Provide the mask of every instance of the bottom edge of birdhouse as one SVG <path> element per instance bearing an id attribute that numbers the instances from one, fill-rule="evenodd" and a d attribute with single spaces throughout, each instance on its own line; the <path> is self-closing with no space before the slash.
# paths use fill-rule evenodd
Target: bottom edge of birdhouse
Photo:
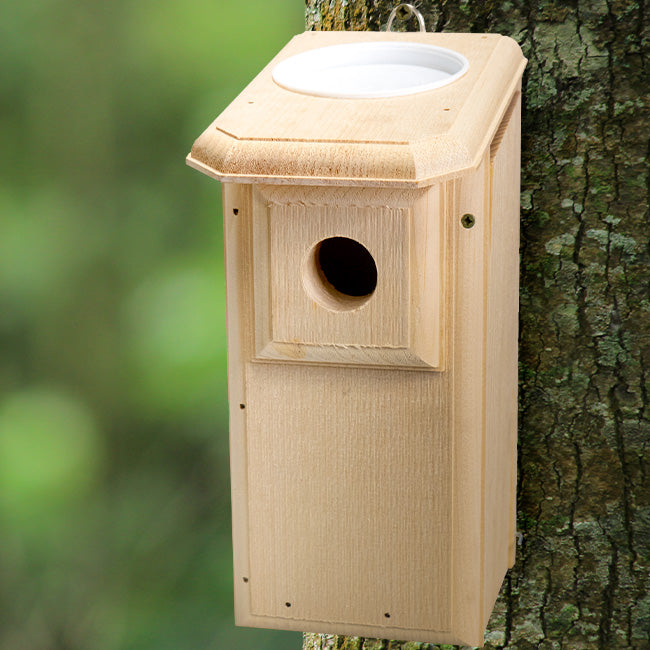
<path id="1" fill-rule="evenodd" d="M 296 631 L 311 633 L 332 634 L 370 638 L 385 639 L 436 644 L 446 644 L 482 647 L 484 643 L 483 633 L 470 633 L 464 634 L 457 631 L 425 630 L 386 626 L 374 626 L 321 621 L 316 621 L 279 617 L 268 617 L 237 613 L 235 617 L 236 626 Z"/>

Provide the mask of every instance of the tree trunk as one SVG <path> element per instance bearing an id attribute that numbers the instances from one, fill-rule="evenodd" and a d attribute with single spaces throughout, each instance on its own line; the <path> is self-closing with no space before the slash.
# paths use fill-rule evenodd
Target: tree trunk
<path id="1" fill-rule="evenodd" d="M 520 331 L 520 384 L 518 526 L 524 537 L 515 566 L 506 577 L 486 634 L 486 648 L 650 649 L 650 227 L 648 205 L 650 182 L 650 8 L 641 0 L 587 0 L 583 2 L 467 0 L 422 0 L 419 4 L 429 31 L 499 32 L 516 38 L 530 61 L 524 77 Z M 384 26 L 393 5 L 383 0 L 307 0 L 308 29 L 378 30 Z M 407 650 L 435 647 L 427 644 L 306 634 L 304 649 Z"/>

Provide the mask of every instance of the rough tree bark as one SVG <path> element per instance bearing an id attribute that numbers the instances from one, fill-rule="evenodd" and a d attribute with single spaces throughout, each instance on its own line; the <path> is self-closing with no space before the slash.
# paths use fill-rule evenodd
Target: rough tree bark
<path id="1" fill-rule="evenodd" d="M 520 338 L 519 529 L 524 535 L 515 568 L 507 575 L 486 635 L 487 648 L 650 649 L 650 228 L 648 206 L 650 182 L 650 7 L 642 0 L 536 0 L 422 0 L 419 4 L 429 30 L 499 32 L 516 38 L 530 61 L 524 78 Z M 393 5 L 385 0 L 307 0 L 307 29 L 380 30 Z M 435 647 L 425 644 L 305 634 L 304 650 L 326 648 L 412 650 Z"/>

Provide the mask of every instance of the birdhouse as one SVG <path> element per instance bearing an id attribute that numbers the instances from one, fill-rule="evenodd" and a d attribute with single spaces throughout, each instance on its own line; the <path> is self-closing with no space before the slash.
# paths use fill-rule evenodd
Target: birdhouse
<path id="1" fill-rule="evenodd" d="M 515 538 L 520 130 L 520 81 L 526 62 L 514 40 L 495 34 L 310 32 L 295 37 L 194 143 L 187 164 L 223 182 L 226 263 L 229 399 L 236 621 L 239 625 L 479 646 L 506 571 L 514 562 Z"/>

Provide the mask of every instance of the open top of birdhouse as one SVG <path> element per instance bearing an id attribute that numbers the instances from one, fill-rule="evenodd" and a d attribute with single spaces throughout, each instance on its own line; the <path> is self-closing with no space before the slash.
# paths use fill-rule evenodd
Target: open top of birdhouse
<path id="1" fill-rule="evenodd" d="M 428 186 L 478 166 L 518 88 L 526 61 L 514 39 L 494 34 L 338 32 L 308 32 L 294 37 L 196 141 L 186 162 L 191 166 L 221 181 L 334 185 Z"/>

